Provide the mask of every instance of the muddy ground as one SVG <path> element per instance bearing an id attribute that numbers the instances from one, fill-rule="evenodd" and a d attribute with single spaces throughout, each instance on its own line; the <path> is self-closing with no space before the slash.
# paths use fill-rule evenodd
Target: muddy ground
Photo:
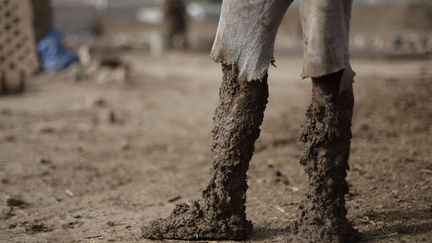
<path id="1" fill-rule="evenodd" d="M 27 93 L 21 96 L 0 97 L 0 242 L 149 242 L 140 238 L 140 226 L 155 218 L 167 216 L 177 203 L 197 199 L 209 179 L 210 160 L 209 155 L 213 111 L 216 106 L 221 75 L 220 67 L 209 60 L 206 54 L 190 54 L 174 53 L 161 57 L 156 57 L 136 53 L 124 55 L 132 65 L 134 82 L 126 85 L 112 84 L 99 85 L 92 82 L 72 82 L 66 73 L 43 75 L 31 81 Z M 358 74 L 355 84 L 356 103 L 354 117 L 351 165 L 348 180 L 352 191 L 348 197 L 349 218 L 364 235 L 366 242 L 432 242 L 432 236 L 432 102 L 432 60 L 379 60 L 353 59 L 353 66 Z M 306 176 L 298 162 L 303 149 L 299 141 L 300 129 L 311 94 L 311 81 L 300 80 L 301 57 L 277 57 L 277 68 L 271 68 L 269 80 L 270 96 L 262 131 L 250 169 L 247 212 L 256 229 L 251 242 L 282 242 L 288 237 L 286 229 L 298 214 L 298 205 L 306 190 Z"/>

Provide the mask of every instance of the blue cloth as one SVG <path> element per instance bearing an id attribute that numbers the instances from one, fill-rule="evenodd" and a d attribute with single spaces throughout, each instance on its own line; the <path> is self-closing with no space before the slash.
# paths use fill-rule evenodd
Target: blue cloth
<path id="1" fill-rule="evenodd" d="M 42 63 L 43 69 L 48 72 L 58 71 L 66 68 L 72 64 L 79 61 L 77 54 L 69 50 L 64 46 L 62 42 L 61 34 L 57 29 L 52 29 L 43 39 L 38 42 L 37 47 L 40 59 Z"/>

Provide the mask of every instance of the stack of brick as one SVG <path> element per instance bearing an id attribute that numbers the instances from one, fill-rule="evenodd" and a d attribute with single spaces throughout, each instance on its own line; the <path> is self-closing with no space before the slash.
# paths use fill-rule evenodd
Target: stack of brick
<path id="1" fill-rule="evenodd" d="M 33 8 L 30 0 L 0 0 L 0 94 L 21 92 L 24 88 L 25 81 L 35 73 L 39 67 L 39 61 L 37 55 L 35 33 L 33 23 Z"/>

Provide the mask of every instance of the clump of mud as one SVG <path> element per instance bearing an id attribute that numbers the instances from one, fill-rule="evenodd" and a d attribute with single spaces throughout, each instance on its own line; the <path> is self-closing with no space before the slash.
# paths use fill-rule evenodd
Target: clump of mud
<path id="1" fill-rule="evenodd" d="M 225 239 L 242 240 L 247 238 L 251 235 L 253 226 L 251 222 L 247 220 L 245 211 L 246 193 L 247 188 L 246 175 L 254 149 L 254 144 L 260 133 L 260 126 L 263 120 L 268 94 L 267 76 L 262 80 L 249 82 L 238 80 L 238 72 L 237 67 L 230 65 L 222 65 L 223 75 L 223 80 L 220 92 L 220 101 L 214 115 L 214 122 L 215 126 L 212 132 L 213 136 L 212 157 L 213 164 L 211 181 L 203 193 L 203 198 L 189 205 L 183 204 L 177 205 L 174 211 L 168 218 L 155 220 L 150 225 L 142 227 L 142 234 L 144 238 L 157 239 L 182 239 L 186 240 L 199 239 Z"/>
<path id="2" fill-rule="evenodd" d="M 346 217 L 345 197 L 349 189 L 345 179 L 347 174 L 351 137 L 351 121 L 354 102 L 352 91 L 339 92 L 339 81 L 343 72 L 338 72 L 321 78 L 313 79 L 313 91 L 312 102 L 307 111 L 307 120 L 300 139 L 306 147 L 300 161 L 309 177 L 309 189 L 306 196 L 300 207 L 301 215 L 293 230 L 293 242 L 314 242 L 333 243 L 356 242 L 359 236 Z"/>

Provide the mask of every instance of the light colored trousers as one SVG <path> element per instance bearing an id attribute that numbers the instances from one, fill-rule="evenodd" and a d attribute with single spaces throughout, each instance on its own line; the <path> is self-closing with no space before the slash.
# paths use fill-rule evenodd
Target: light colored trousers
<path id="1" fill-rule="evenodd" d="M 269 66 L 273 61 L 274 44 L 278 28 L 292 0 L 223 0 L 222 11 L 215 40 L 210 57 L 218 63 L 237 65 L 239 70 L 239 79 L 249 81 L 262 79 L 267 72 Z M 344 70 L 344 75 L 343 79 L 352 81 L 354 74 L 349 63 L 349 30 L 351 14 L 352 0 L 299 0 L 304 40 L 304 61 L 302 78 L 310 77 L 314 78 Z"/>

